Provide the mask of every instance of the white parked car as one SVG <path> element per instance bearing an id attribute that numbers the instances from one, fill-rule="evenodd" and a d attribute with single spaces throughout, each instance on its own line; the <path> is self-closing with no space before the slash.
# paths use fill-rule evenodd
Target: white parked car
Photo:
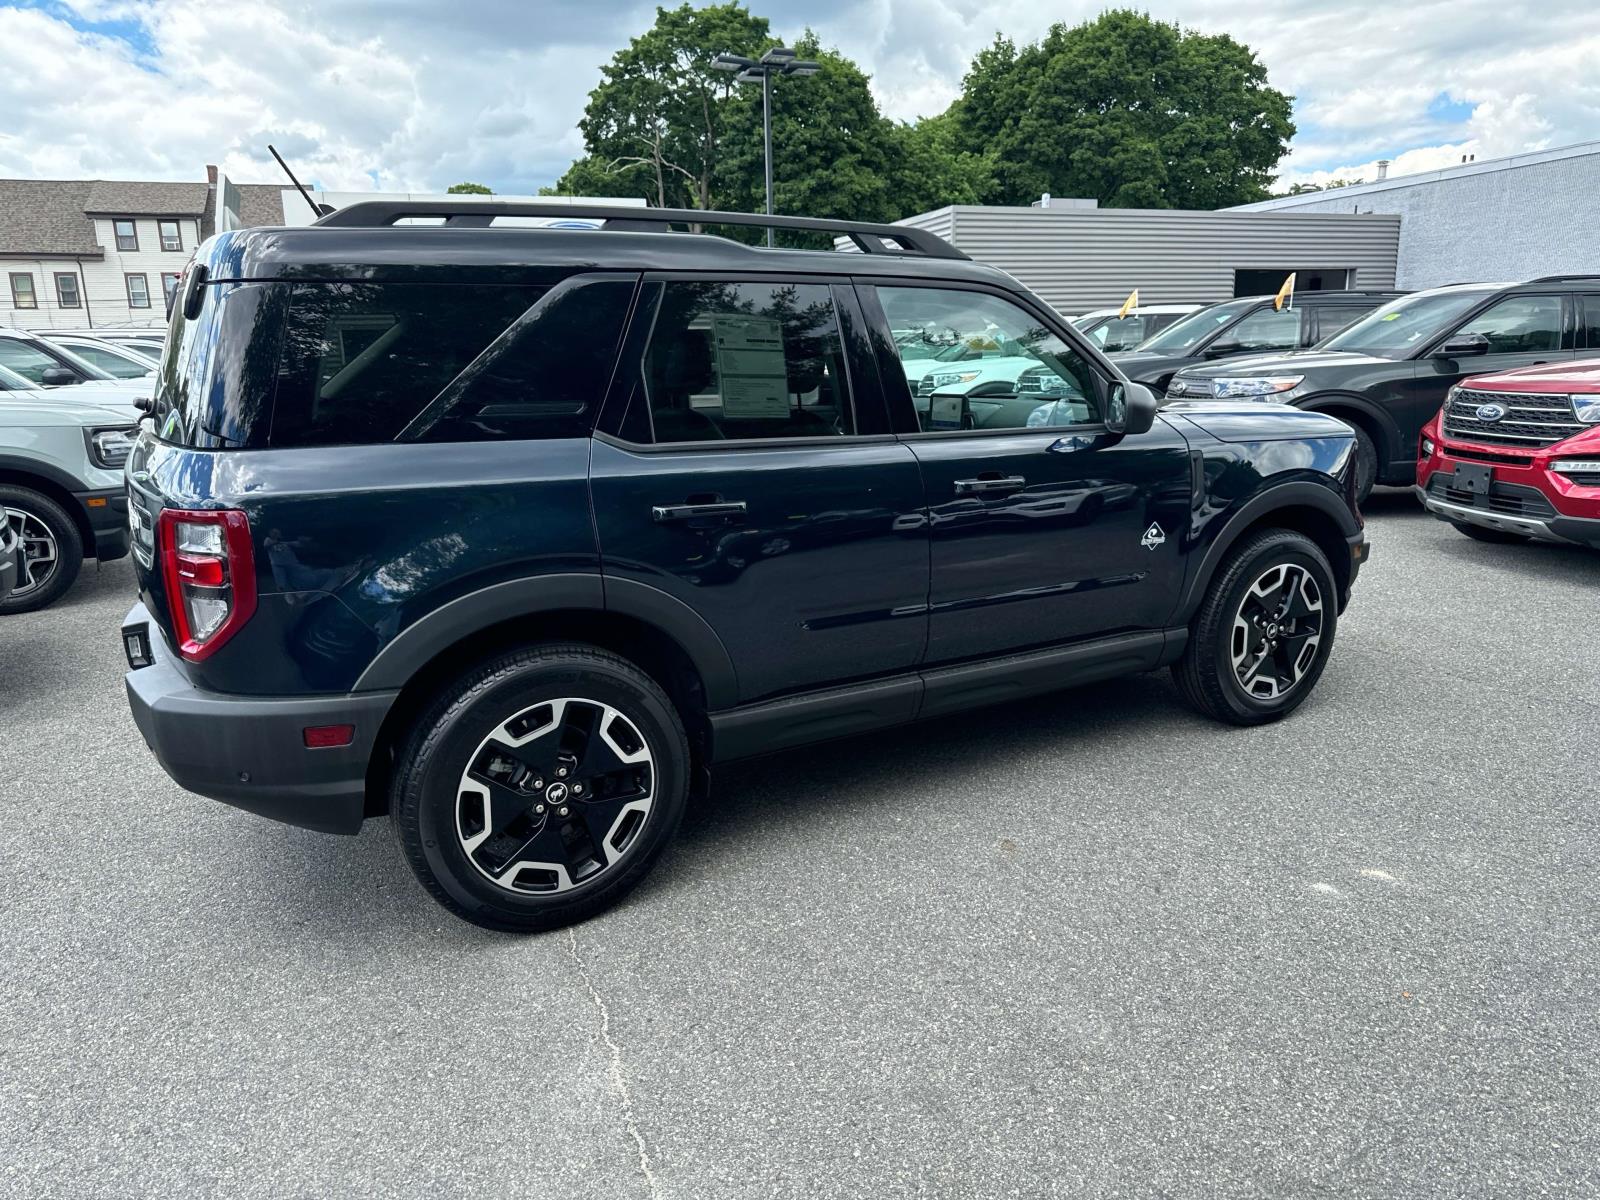
<path id="1" fill-rule="evenodd" d="M 133 343 L 117 344 L 81 335 L 51 332 L 42 336 L 42 340 L 92 364 L 116 379 L 139 379 L 153 374 L 159 362 L 159 352 L 146 352 Z"/>
<path id="2" fill-rule="evenodd" d="M 0 603 L 0 615 L 43 608 L 61 596 L 75 580 L 85 557 L 108 561 L 126 556 L 129 549 L 128 507 L 122 471 L 142 414 L 134 402 L 149 395 L 149 386 L 94 382 L 46 389 L 6 368 L 0 368 L 0 507 L 5 510 L 12 533 L 21 540 L 15 580 L 10 594 Z"/>

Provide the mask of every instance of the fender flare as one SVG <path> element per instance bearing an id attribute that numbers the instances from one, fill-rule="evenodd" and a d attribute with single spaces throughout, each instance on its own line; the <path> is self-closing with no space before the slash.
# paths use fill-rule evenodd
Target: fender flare
<path id="1" fill-rule="evenodd" d="M 88 490 L 83 482 L 74 478 L 67 472 L 53 465 L 33 459 L 0 452 L 0 471 L 13 471 L 38 477 L 47 481 L 71 495 Z"/>
<path id="2" fill-rule="evenodd" d="M 1225 518 L 1225 522 L 1204 553 L 1198 567 L 1185 585 L 1185 590 L 1172 624 L 1187 624 L 1201 603 L 1220 564 L 1247 528 L 1274 511 L 1294 507 L 1315 509 L 1332 519 L 1344 538 L 1352 539 L 1361 534 L 1362 527 L 1339 493 L 1324 485 L 1301 479 L 1275 484 L 1267 484 Z"/>
<path id="3" fill-rule="evenodd" d="M 1369 418 L 1378 431 L 1379 437 L 1376 448 L 1380 478 L 1386 468 L 1403 449 L 1400 430 L 1391 413 L 1385 408 L 1366 397 L 1351 392 L 1326 392 L 1315 394 L 1294 405 L 1306 411 L 1324 412 L 1331 416 L 1337 415 L 1326 411 L 1330 407 L 1343 407 L 1356 410 Z"/>
<path id="4" fill-rule="evenodd" d="M 727 707 L 737 702 L 737 678 L 730 655 L 713 629 L 688 605 L 661 590 L 635 581 L 579 572 L 505 581 L 475 590 L 442 605 L 408 626 L 383 647 L 355 682 L 353 692 L 401 689 L 422 667 L 457 642 L 497 623 L 560 610 L 623 614 L 659 629 L 683 648 L 701 676 L 710 708 Z"/>

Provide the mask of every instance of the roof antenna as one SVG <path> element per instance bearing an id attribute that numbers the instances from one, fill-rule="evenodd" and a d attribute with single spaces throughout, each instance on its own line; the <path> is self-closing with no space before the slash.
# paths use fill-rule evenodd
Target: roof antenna
<path id="1" fill-rule="evenodd" d="M 281 155 L 272 145 L 268 144 L 269 151 L 305 201 L 315 217 L 326 215 L 336 211 L 332 206 L 318 203 L 313 200 L 310 194 L 295 176 Z"/>

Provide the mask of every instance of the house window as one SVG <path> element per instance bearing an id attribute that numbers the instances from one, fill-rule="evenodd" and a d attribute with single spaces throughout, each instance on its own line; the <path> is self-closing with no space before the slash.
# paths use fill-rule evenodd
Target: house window
<path id="1" fill-rule="evenodd" d="M 181 273 L 162 272 L 161 279 L 166 308 L 170 312 L 181 278 Z"/>
<path id="2" fill-rule="evenodd" d="M 135 221 L 130 218 L 119 218 L 113 220 L 116 250 L 133 252 L 138 250 L 137 234 Z"/>
<path id="3" fill-rule="evenodd" d="M 33 278 L 31 273 L 11 273 L 9 277 L 13 303 L 15 309 L 34 309 L 38 307 Z"/>
<path id="4" fill-rule="evenodd" d="M 183 250 L 180 226 L 179 222 L 175 220 L 162 220 L 157 223 L 162 251 L 179 251 Z"/>
<path id="5" fill-rule="evenodd" d="M 138 274 L 126 274 L 125 279 L 129 305 L 132 308 L 150 308 L 150 298 L 146 274 Z"/>
<path id="6" fill-rule="evenodd" d="M 55 278 L 55 283 L 58 299 L 58 303 L 61 308 L 81 308 L 81 302 L 78 277 L 73 273 L 56 273 Z"/>

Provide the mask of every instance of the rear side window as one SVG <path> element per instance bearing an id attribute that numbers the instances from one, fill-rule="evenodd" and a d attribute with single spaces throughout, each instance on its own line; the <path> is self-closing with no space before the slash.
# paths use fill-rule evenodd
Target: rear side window
<path id="1" fill-rule="evenodd" d="M 292 285 L 274 396 L 270 443 L 275 447 L 387 442 L 395 439 L 470 364 L 538 299 L 544 288 L 528 286 L 327 283 Z"/>
<path id="2" fill-rule="evenodd" d="M 1590 294 L 1583 297 L 1583 308 L 1585 317 L 1586 337 L 1586 348 L 1600 351 L 1600 294 Z"/>

